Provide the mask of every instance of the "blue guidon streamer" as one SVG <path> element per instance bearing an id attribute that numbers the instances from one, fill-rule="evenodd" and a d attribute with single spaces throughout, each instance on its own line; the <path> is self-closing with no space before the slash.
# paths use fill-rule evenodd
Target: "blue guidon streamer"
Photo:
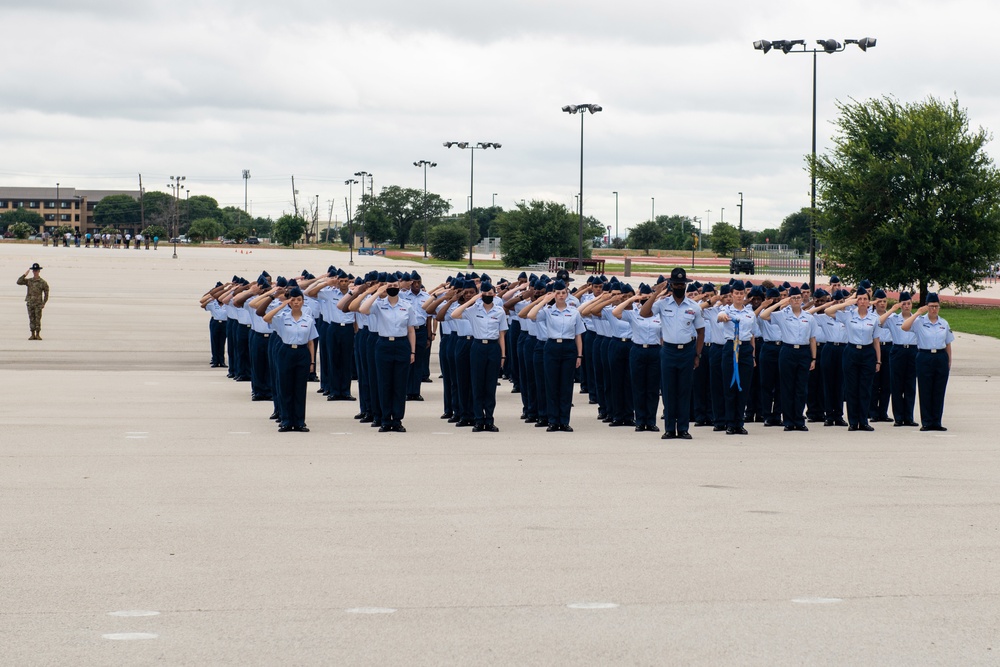
<path id="1" fill-rule="evenodd" d="M 734 320 L 735 332 L 733 343 L 733 357 L 734 361 L 733 366 L 733 375 L 730 386 L 736 385 L 737 391 L 742 391 L 739 375 L 739 369 L 740 323 L 738 319 Z"/>

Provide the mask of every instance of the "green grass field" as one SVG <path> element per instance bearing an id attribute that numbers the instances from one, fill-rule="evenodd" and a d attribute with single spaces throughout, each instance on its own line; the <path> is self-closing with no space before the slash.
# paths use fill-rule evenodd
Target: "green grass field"
<path id="1" fill-rule="evenodd" d="M 942 307 L 941 316 L 947 320 L 953 331 L 962 332 L 971 334 L 988 336 L 1000 339 L 1000 309 L 988 308 L 956 307 Z"/>

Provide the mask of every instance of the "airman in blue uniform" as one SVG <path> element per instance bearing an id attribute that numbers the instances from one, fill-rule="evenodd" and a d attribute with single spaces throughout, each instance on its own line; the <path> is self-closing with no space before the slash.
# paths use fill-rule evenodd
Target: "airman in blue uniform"
<path id="1" fill-rule="evenodd" d="M 927 294 L 926 304 L 908 318 L 901 326 L 902 331 L 911 331 L 916 335 L 918 348 L 916 365 L 921 417 L 921 431 L 947 431 L 942 422 L 945 394 L 950 372 L 952 357 L 951 343 L 955 340 L 948 321 L 940 317 L 940 300 L 936 293 Z"/>
<path id="2" fill-rule="evenodd" d="M 902 324 L 912 315 L 912 296 L 907 290 L 899 294 L 899 300 L 880 317 L 881 326 L 887 330 L 893 343 L 890 355 L 890 370 L 891 398 L 894 427 L 909 426 L 919 426 L 914 420 L 914 410 L 916 399 L 916 370 L 917 340 L 915 332 L 902 330 Z"/>

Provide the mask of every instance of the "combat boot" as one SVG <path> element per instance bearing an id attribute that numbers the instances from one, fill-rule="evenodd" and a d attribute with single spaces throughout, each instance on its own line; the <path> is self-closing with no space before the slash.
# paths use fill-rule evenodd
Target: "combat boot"
<path id="1" fill-rule="evenodd" d="M 40 330 L 37 330 L 35 333 L 35 340 L 42 340 L 42 338 L 40 334 Z"/>

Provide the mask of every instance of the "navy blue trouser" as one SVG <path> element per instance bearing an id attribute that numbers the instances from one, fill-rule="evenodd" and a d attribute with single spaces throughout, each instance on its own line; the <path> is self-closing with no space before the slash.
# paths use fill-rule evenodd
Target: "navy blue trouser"
<path id="1" fill-rule="evenodd" d="M 610 397 L 606 391 L 605 372 L 604 364 L 602 360 L 605 356 L 606 347 L 609 341 L 608 337 L 599 335 L 595 335 L 591 356 L 592 363 L 594 371 L 595 391 L 596 398 L 598 402 L 599 411 L 606 415 L 611 413 L 610 404 Z"/>
<path id="2" fill-rule="evenodd" d="M 760 377 L 761 415 L 765 421 L 777 423 L 782 421 L 781 414 L 783 406 L 781 395 L 781 384 L 779 380 L 779 356 L 783 347 L 778 343 L 764 341 L 763 347 L 758 356 L 758 363 L 757 370 Z"/>
<path id="3" fill-rule="evenodd" d="M 876 355 L 871 343 L 859 350 L 855 345 L 848 344 L 843 355 L 844 385 L 844 394 L 846 399 L 848 423 L 853 426 L 863 426 L 868 424 L 868 411 L 871 400 L 872 385 L 875 372 Z"/>
<path id="4" fill-rule="evenodd" d="M 574 375 L 576 368 L 577 346 L 574 338 L 566 338 L 561 344 L 554 339 L 547 340 L 544 345 L 535 348 L 543 347 L 545 392 L 548 405 L 546 412 L 549 425 L 569 425 L 573 397 Z"/>
<path id="5" fill-rule="evenodd" d="M 230 362 L 229 365 L 229 372 L 226 376 L 234 378 L 238 376 L 239 364 L 239 357 L 236 342 L 236 329 L 238 322 L 232 319 L 227 319 L 225 324 L 226 326 L 226 345 Z"/>
<path id="6" fill-rule="evenodd" d="M 379 388 L 379 378 L 375 356 L 376 346 L 381 337 L 376 333 L 370 331 L 365 343 L 365 356 L 364 358 L 368 380 L 369 392 L 369 406 L 373 419 L 373 423 L 381 423 L 383 419 L 383 408 L 381 404 L 381 394 Z"/>
<path id="7" fill-rule="evenodd" d="M 762 417 L 761 378 L 759 361 L 761 352 L 763 348 L 763 337 L 755 337 L 754 355 L 755 363 L 751 370 L 751 378 L 749 384 L 744 386 L 745 390 L 749 386 L 749 392 L 746 398 L 745 420 L 750 421 L 754 421 Z"/>
<path id="8" fill-rule="evenodd" d="M 596 368 L 594 362 L 594 348 L 597 335 L 594 331 L 587 330 L 582 335 L 584 372 L 589 402 L 598 402 L 597 377 Z"/>
<path id="9" fill-rule="evenodd" d="M 305 414 L 307 386 L 310 369 L 311 358 L 306 345 L 300 345 L 296 350 L 289 345 L 282 344 L 279 349 L 279 381 L 282 406 L 281 416 L 283 425 L 293 427 L 305 427 Z"/>
<path id="10" fill-rule="evenodd" d="M 506 350 L 507 354 L 508 374 L 512 382 L 514 392 L 520 391 L 520 385 L 519 346 L 519 338 L 521 333 L 520 322 L 516 318 L 512 318 L 507 333 L 507 341 Z"/>
<path id="11" fill-rule="evenodd" d="M 251 330 L 249 344 L 251 376 L 251 389 L 253 395 L 267 398 L 271 398 L 269 352 L 270 336 L 275 334 L 262 334 Z"/>
<path id="12" fill-rule="evenodd" d="M 236 377 L 239 379 L 250 379 L 251 375 L 249 348 L 249 338 L 250 326 L 237 323 L 236 332 L 236 345 L 238 350 L 239 364 L 239 373 Z"/>
<path id="13" fill-rule="evenodd" d="M 893 418 L 896 423 L 914 423 L 914 410 L 916 395 L 916 366 L 917 348 L 914 344 L 907 347 L 900 345 L 894 345 L 891 354 L 891 393 Z"/>
<path id="14" fill-rule="evenodd" d="M 809 369 L 812 359 L 810 345 L 803 345 L 796 349 L 792 345 L 784 344 L 780 348 L 778 364 L 780 371 L 780 381 L 781 413 L 783 414 L 785 426 L 805 426 L 804 412 L 808 391 Z"/>
<path id="15" fill-rule="evenodd" d="M 550 404 L 547 398 L 547 392 L 548 388 L 546 379 L 545 358 L 544 352 L 547 341 L 538 341 L 536 338 L 536 344 L 533 351 L 532 368 L 535 378 L 535 402 L 538 415 L 538 420 L 544 422 L 549 421 L 549 413 Z"/>
<path id="16" fill-rule="evenodd" d="M 330 387 L 331 394 L 344 397 L 350 395 L 355 335 L 353 323 L 347 323 L 343 325 L 335 323 L 329 323 L 330 337 L 331 341 L 328 354 L 332 376 Z"/>
<path id="17" fill-rule="evenodd" d="M 821 359 L 824 391 L 825 414 L 826 420 L 834 420 L 843 419 L 844 397 L 843 353 L 847 344 L 824 343 Z"/>
<path id="18" fill-rule="evenodd" d="M 613 339 L 609 337 L 605 337 L 599 349 L 599 356 L 598 361 L 601 365 L 604 384 L 605 406 L 605 413 L 613 418 L 615 404 L 614 399 L 613 383 L 614 379 L 614 368 L 611 363 L 611 350 Z"/>
<path id="19" fill-rule="evenodd" d="M 613 370 L 611 386 L 612 390 L 612 416 L 615 421 L 634 421 L 634 407 L 630 366 L 630 351 L 633 345 L 630 339 L 623 341 L 618 338 L 612 338 L 610 342 L 608 352 L 609 365 Z"/>
<path id="20" fill-rule="evenodd" d="M 329 325 L 330 324 L 321 318 L 316 321 L 318 336 L 316 341 L 317 357 L 317 365 L 315 370 L 319 373 L 321 390 L 325 393 L 331 393 L 331 388 L 332 370 L 330 367 L 330 357 L 329 350 L 332 342 L 330 338 L 331 332 Z"/>
<path id="21" fill-rule="evenodd" d="M 441 334 L 439 346 L 439 362 L 441 369 L 443 392 L 443 406 L 444 414 L 451 416 L 458 416 L 459 412 L 457 401 L 453 394 L 452 384 L 453 380 L 453 371 L 452 367 L 453 357 L 452 347 L 457 337 L 455 333 Z"/>
<path id="22" fill-rule="evenodd" d="M 383 425 L 400 425 L 404 416 L 407 380 L 410 366 L 411 349 L 407 337 L 397 337 L 391 341 L 386 337 L 380 336 L 374 346 L 374 363 L 378 379 L 379 403 L 381 410 L 380 420 Z"/>
<path id="23" fill-rule="evenodd" d="M 817 361 L 814 368 L 809 374 L 809 379 L 807 401 L 807 415 L 810 420 L 823 420 L 825 415 L 824 400 L 824 392 L 821 357 L 824 343 L 817 343 Z"/>
<path id="24" fill-rule="evenodd" d="M 354 359 L 358 377 L 358 390 L 359 412 L 365 414 L 371 414 L 370 395 L 370 388 L 368 383 L 368 379 L 366 358 L 367 342 L 371 332 L 365 327 L 360 327 L 355 335 L 354 342 Z"/>
<path id="25" fill-rule="evenodd" d="M 629 353 L 629 363 L 635 419 L 636 424 L 642 426 L 654 426 L 656 421 L 656 413 L 659 402 L 660 380 L 660 345 L 652 345 L 645 347 L 640 344 L 632 344 Z"/>
<path id="26" fill-rule="evenodd" d="M 222 321 L 210 318 L 209 323 L 210 333 L 211 363 L 217 365 L 225 365 L 226 328 L 226 321 Z"/>
<path id="27" fill-rule="evenodd" d="M 283 345 L 280 338 L 277 334 L 273 334 L 267 339 L 269 343 L 269 355 L 270 391 L 273 403 L 273 411 L 279 415 L 279 423 L 284 422 L 281 418 L 283 408 L 280 396 L 280 366 L 279 355 L 280 349 Z"/>
<path id="28" fill-rule="evenodd" d="M 679 349 L 677 344 L 664 343 L 660 350 L 661 391 L 664 407 L 666 432 L 685 432 L 689 430 L 690 420 L 691 395 L 696 345 L 693 341 L 684 345 Z"/>
<path id="29" fill-rule="evenodd" d="M 893 346 L 892 342 L 881 343 L 881 364 L 873 379 L 871 403 L 869 407 L 869 419 L 873 420 L 880 419 L 887 419 L 891 395 L 891 353 Z"/>
<path id="30" fill-rule="evenodd" d="M 926 427 L 942 427 L 942 420 L 945 396 L 950 370 L 948 366 L 948 356 L 946 351 L 942 349 L 935 353 L 928 350 L 919 350 L 916 357 L 916 369 L 921 417 L 921 426 Z"/>
<path id="31" fill-rule="evenodd" d="M 526 417 L 537 418 L 538 412 L 533 360 L 537 339 L 523 330 L 519 337 L 519 363 L 521 396 L 523 411 Z"/>
<path id="32" fill-rule="evenodd" d="M 459 335 L 454 346 L 454 370 L 457 382 L 457 395 L 460 406 L 460 417 L 462 421 L 474 421 L 472 393 L 472 380 L 470 364 L 471 337 Z M 497 379 L 494 375 L 494 385 Z"/>
<path id="33" fill-rule="evenodd" d="M 421 392 L 421 383 L 424 376 L 422 361 L 425 355 L 429 355 L 429 351 L 427 347 L 428 335 L 428 327 L 426 325 L 415 328 L 415 340 L 416 350 L 414 363 L 410 365 L 407 382 L 406 395 L 419 395 Z"/>
<path id="34" fill-rule="evenodd" d="M 711 385 L 712 417 L 713 424 L 716 426 L 726 426 L 725 413 L 725 402 L 723 388 L 722 358 L 725 345 L 718 343 L 713 343 L 709 349 L 709 358 Z"/>
<path id="35" fill-rule="evenodd" d="M 470 371 L 472 395 L 473 420 L 480 425 L 492 425 L 494 421 L 494 414 L 496 403 L 497 375 L 501 365 L 500 345 L 498 340 L 493 340 L 485 343 L 481 340 L 473 340 L 470 352 Z"/>
<path id="36" fill-rule="evenodd" d="M 695 423 L 713 422 L 713 410 L 711 400 L 711 392 L 710 345 L 704 344 L 698 367 L 694 372 L 692 396 L 692 413 Z"/>
<path id="37" fill-rule="evenodd" d="M 737 367 L 733 352 L 733 342 L 729 340 L 722 355 L 723 386 L 726 408 L 726 417 L 727 427 L 738 429 L 743 428 L 745 416 L 747 412 L 747 401 L 751 395 L 751 384 L 754 368 L 754 357 L 752 344 L 748 341 L 739 343 L 739 358 Z M 738 372 L 739 382 L 733 382 L 733 372 Z"/>

